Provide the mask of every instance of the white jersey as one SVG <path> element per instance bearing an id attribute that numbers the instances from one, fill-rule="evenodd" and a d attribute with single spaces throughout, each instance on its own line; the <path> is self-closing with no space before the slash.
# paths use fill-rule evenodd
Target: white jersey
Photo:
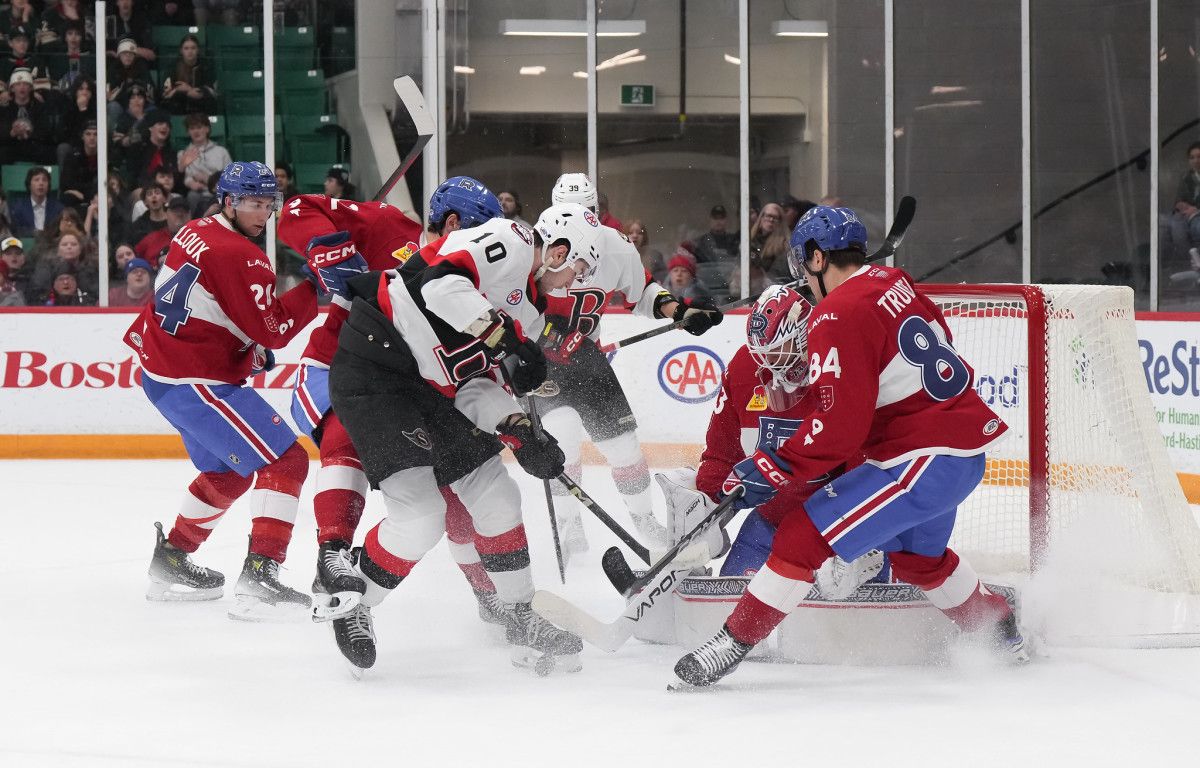
<path id="1" fill-rule="evenodd" d="M 387 273 L 389 280 L 379 296 L 381 308 L 390 318 L 410 348 L 422 377 L 432 386 L 456 401 L 456 406 L 481 428 L 492 432 L 502 418 L 519 410 L 510 394 L 497 382 L 494 367 L 482 340 L 466 330 L 494 309 L 510 314 L 524 338 L 536 338 L 542 329 L 544 304 L 531 277 L 534 255 L 532 233 L 515 222 L 497 218 L 471 229 L 456 231 L 423 247 L 399 269 Z"/>
<path id="2" fill-rule="evenodd" d="M 610 227 L 600 227 L 599 262 L 591 281 L 586 287 L 577 282 L 569 288 L 550 292 L 546 297 L 548 305 L 546 314 L 568 318 L 564 334 L 575 330 L 598 341 L 600 318 L 615 292 L 623 293 L 626 304 L 636 313 L 653 319 L 656 298 L 667 290 L 653 280 L 642 264 L 638 251 L 625 235 Z"/>

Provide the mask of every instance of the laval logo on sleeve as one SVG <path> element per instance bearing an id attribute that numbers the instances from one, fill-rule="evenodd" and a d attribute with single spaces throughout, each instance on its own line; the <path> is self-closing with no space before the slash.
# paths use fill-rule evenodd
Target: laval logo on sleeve
<path id="1" fill-rule="evenodd" d="M 717 395 L 724 370 L 724 363 L 718 355 L 705 347 L 690 345 L 674 349 L 663 357 L 658 369 L 658 377 L 661 388 L 671 397 L 684 403 L 701 403 L 712 399 Z"/>

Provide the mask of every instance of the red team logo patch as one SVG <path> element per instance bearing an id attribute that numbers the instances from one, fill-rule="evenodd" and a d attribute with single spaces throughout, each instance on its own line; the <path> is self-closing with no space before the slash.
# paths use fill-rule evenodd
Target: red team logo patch
<path id="1" fill-rule="evenodd" d="M 523 291 L 516 289 L 509 293 L 506 300 L 511 305 L 515 306 L 520 304 L 523 297 Z"/>
<path id="2" fill-rule="evenodd" d="M 589 224 L 594 227 L 599 227 L 599 222 L 594 213 L 589 210 L 585 210 L 584 215 L 585 220 Z"/>
<path id="3" fill-rule="evenodd" d="M 518 235 L 527 245 L 532 245 L 534 241 L 531 231 L 514 221 L 511 226 L 514 233 Z"/>

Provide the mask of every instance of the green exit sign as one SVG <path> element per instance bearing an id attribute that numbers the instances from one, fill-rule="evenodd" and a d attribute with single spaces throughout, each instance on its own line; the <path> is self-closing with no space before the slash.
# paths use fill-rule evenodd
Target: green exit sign
<path id="1" fill-rule="evenodd" d="M 620 106 L 654 106 L 654 85 L 639 85 L 621 84 L 620 101 Z"/>

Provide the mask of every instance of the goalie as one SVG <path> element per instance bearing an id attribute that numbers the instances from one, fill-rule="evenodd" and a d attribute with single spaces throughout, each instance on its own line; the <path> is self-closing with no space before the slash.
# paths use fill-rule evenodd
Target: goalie
<path id="1" fill-rule="evenodd" d="M 760 296 L 747 320 L 747 342 L 733 357 L 726 370 L 710 421 L 699 470 L 681 469 L 657 475 L 670 511 L 670 533 L 676 541 L 702 519 L 727 489 L 727 484 L 738 482 L 732 468 L 759 449 L 777 450 L 821 406 L 817 391 L 807 388 L 807 325 L 812 307 L 797 291 L 782 285 L 770 287 Z M 803 504 L 810 494 L 843 470 L 838 470 L 793 487 L 750 512 L 731 547 L 724 529 L 717 527 L 708 533 L 708 551 L 715 557 L 729 551 L 720 570 L 720 576 L 751 576 L 762 566 L 769 553 L 776 528 L 786 512 Z M 845 598 L 864 581 L 881 577 L 885 557 L 876 550 L 849 564 L 831 558 L 817 580 L 823 596 L 835 599 Z M 694 503 L 701 492 L 705 497 L 702 503 Z"/>

